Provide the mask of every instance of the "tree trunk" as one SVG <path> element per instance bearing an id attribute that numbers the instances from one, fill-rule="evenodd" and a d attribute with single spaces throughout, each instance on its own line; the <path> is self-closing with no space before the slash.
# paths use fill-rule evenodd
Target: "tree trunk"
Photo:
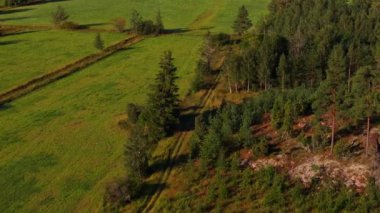
<path id="1" fill-rule="evenodd" d="M 283 91 L 284 93 L 285 87 L 285 77 L 284 73 L 282 73 L 281 82 L 282 93 Z"/>
<path id="2" fill-rule="evenodd" d="M 347 87 L 348 91 L 349 92 L 350 92 L 350 88 L 351 74 L 351 59 L 350 61 L 348 71 L 348 89 Z"/>
<path id="3" fill-rule="evenodd" d="M 235 85 L 235 92 L 238 93 L 238 87 L 236 82 Z"/>
<path id="4" fill-rule="evenodd" d="M 248 79 L 247 84 L 247 92 L 250 92 L 250 81 Z"/>
<path id="5" fill-rule="evenodd" d="M 370 137 L 370 116 L 368 116 L 367 119 L 367 131 L 366 146 L 366 155 L 368 156 L 369 141 Z"/>
<path id="6" fill-rule="evenodd" d="M 336 112 L 335 107 L 334 105 L 333 114 L 333 118 L 331 130 L 331 144 L 330 153 L 333 154 L 334 143 L 335 139 L 335 128 L 336 116 Z"/>
<path id="7" fill-rule="evenodd" d="M 229 92 L 232 93 L 232 89 L 230 79 L 228 74 L 228 82 L 229 88 Z"/>

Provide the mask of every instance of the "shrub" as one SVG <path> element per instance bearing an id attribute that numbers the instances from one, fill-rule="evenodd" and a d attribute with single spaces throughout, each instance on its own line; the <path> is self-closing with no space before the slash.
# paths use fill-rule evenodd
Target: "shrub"
<path id="1" fill-rule="evenodd" d="M 107 212 L 115 212 L 121 207 L 131 202 L 133 198 L 135 198 L 138 194 L 141 188 L 142 183 L 136 179 L 137 180 L 127 179 L 119 179 L 111 182 L 107 184 L 105 191 L 105 193 L 103 199 L 103 207 L 106 213 Z"/>
<path id="2" fill-rule="evenodd" d="M 261 157 L 267 155 L 269 151 L 269 145 L 267 139 L 263 137 L 261 137 L 254 143 L 252 149 L 251 147 L 252 152 L 255 157 Z"/>
<path id="3" fill-rule="evenodd" d="M 124 18 L 120 17 L 118 18 L 116 18 L 111 21 L 111 22 L 117 31 L 121 33 L 124 32 L 126 24 L 126 20 Z"/>
<path id="4" fill-rule="evenodd" d="M 127 104 L 127 110 L 126 110 L 129 121 L 134 124 L 138 121 L 140 115 L 142 110 L 141 107 L 135 104 L 131 103 Z"/>
<path id="5" fill-rule="evenodd" d="M 335 145 L 333 151 L 335 156 L 336 155 L 338 157 L 345 157 L 349 155 L 350 153 L 350 148 L 347 144 L 345 140 L 340 140 L 338 141 L 337 141 Z"/>
<path id="6" fill-rule="evenodd" d="M 57 26 L 61 26 L 61 24 L 62 24 L 68 20 L 69 16 L 66 11 L 65 11 L 63 7 L 60 6 L 59 5 L 54 13 L 52 13 L 52 19 L 53 23 Z"/>

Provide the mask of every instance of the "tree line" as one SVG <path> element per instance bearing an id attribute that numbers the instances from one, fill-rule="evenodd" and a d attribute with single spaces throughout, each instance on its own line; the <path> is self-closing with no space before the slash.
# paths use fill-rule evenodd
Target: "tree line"
<path id="1" fill-rule="evenodd" d="M 226 74 L 230 93 L 245 90 L 268 90 L 272 88 L 278 88 L 282 91 L 299 87 L 310 88 L 316 90 L 312 105 L 318 121 L 331 122 L 330 127 L 331 150 L 333 149 L 339 122 L 343 121 L 349 125 L 356 125 L 365 119 L 366 123 L 367 138 L 366 147 L 368 146 L 371 118 L 379 113 L 378 100 L 379 102 L 380 44 L 380 7 L 378 1 L 370 0 L 355 0 L 348 2 L 344 0 L 273 0 L 269 6 L 269 14 L 256 25 L 252 31 L 248 31 L 249 27 L 248 13 L 244 7 L 240 9 L 233 27 L 236 33 L 242 37 L 237 49 L 231 50 L 225 63 L 223 69 Z M 329 115 L 326 120 L 325 114 Z"/>
<path id="2" fill-rule="evenodd" d="M 128 104 L 127 109 L 128 121 L 130 130 L 128 139 L 125 145 L 124 154 L 127 177 L 113 182 L 107 186 L 104 198 L 104 209 L 108 211 L 116 210 L 128 203 L 139 194 L 145 179 L 149 174 L 149 161 L 152 150 L 161 138 L 171 135 L 179 123 L 179 101 L 178 88 L 176 84 L 177 76 L 177 69 L 173 63 L 174 59 L 171 51 L 165 51 L 159 63 L 159 70 L 149 92 L 146 105 L 142 107 L 132 103 Z"/>

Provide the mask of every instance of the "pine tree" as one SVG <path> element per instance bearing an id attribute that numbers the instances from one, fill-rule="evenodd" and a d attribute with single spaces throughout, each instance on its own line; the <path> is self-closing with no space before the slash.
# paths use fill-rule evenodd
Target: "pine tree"
<path id="1" fill-rule="evenodd" d="M 283 110 L 284 100 L 282 95 L 279 95 L 275 100 L 271 113 L 271 123 L 273 128 L 278 129 L 282 126 L 282 122 L 284 114 Z"/>
<path id="2" fill-rule="evenodd" d="M 234 30 L 238 35 L 242 35 L 244 33 L 252 27 L 252 23 L 250 19 L 249 18 L 249 14 L 247 10 L 243 4 L 239 10 L 238 15 L 234 22 L 233 27 L 232 27 Z"/>
<path id="3" fill-rule="evenodd" d="M 358 70 L 353 79 L 352 92 L 354 97 L 353 106 L 353 114 L 361 121 L 364 117 L 367 120 L 366 129 L 367 136 L 366 141 L 366 154 L 368 155 L 369 138 L 370 134 L 371 117 L 380 112 L 377 105 L 377 100 L 378 92 L 374 89 L 379 81 L 379 76 L 372 66 L 366 66 L 366 67 L 362 67 Z"/>
<path id="4" fill-rule="evenodd" d="M 283 91 L 284 91 L 286 87 L 287 81 L 287 63 L 285 54 L 282 54 L 280 58 L 279 65 L 277 69 L 278 75 L 280 79 L 279 79 L 282 92 Z"/>
<path id="5" fill-rule="evenodd" d="M 143 120 L 145 124 L 145 128 L 152 140 L 156 140 L 160 139 L 168 134 L 173 130 L 174 126 L 179 123 L 179 109 L 178 88 L 176 84 L 177 77 L 176 74 L 177 69 L 173 63 L 173 59 L 171 51 L 165 51 L 161 59 L 160 64 L 160 70 L 156 77 L 154 85 L 152 85 L 152 91 L 149 95 L 146 111 L 141 115 Z"/>
<path id="6" fill-rule="evenodd" d="M 284 109 L 284 114 L 283 118 L 282 125 L 281 129 L 285 132 L 289 134 L 292 132 L 293 128 L 294 116 L 293 111 L 293 107 L 291 101 L 288 100 L 285 104 Z"/>
<path id="7" fill-rule="evenodd" d="M 100 33 L 98 33 L 95 38 L 94 45 L 95 48 L 99 50 L 103 50 L 104 48 L 104 42 L 101 37 Z"/>
<path id="8" fill-rule="evenodd" d="M 140 29 L 139 31 L 139 29 L 142 23 L 143 22 L 142 17 L 136 10 L 133 10 L 132 13 L 130 21 L 131 28 L 133 33 L 138 34 L 139 34 Z"/>
<path id="9" fill-rule="evenodd" d="M 345 90 L 347 84 L 345 84 L 346 80 L 346 70 L 344 54 L 341 44 L 334 47 L 334 48 L 330 56 L 328 63 L 327 77 L 320 86 L 317 91 L 317 96 L 314 105 L 318 114 L 322 114 L 330 109 L 331 111 L 332 126 L 331 127 L 331 152 L 332 154 L 335 138 L 337 113 L 339 112 L 339 108 L 341 105 Z"/>
<path id="10" fill-rule="evenodd" d="M 162 20 L 161 13 L 162 12 L 158 11 L 156 17 L 155 30 L 155 34 L 158 35 L 163 33 L 164 29 L 164 25 Z"/>

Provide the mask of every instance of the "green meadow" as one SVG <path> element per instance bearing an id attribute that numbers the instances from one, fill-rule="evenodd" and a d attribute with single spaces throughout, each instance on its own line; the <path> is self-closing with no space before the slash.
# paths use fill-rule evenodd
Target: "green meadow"
<path id="1" fill-rule="evenodd" d="M 112 55 L 74 74 L 53 83 L 0 108 L 0 189 L 0 212 L 94 212 L 100 208 L 105 183 L 123 174 L 123 148 L 126 138 L 126 131 L 119 124 L 125 117 L 125 111 L 128 101 L 144 105 L 151 84 L 158 70 L 158 63 L 163 51 L 172 49 L 178 71 L 178 83 L 182 99 L 188 93 L 204 35 L 208 30 L 229 32 L 238 7 L 244 4 L 249 8 L 253 20 L 265 13 L 268 0 L 114 0 L 110 3 L 103 0 L 69 0 L 17 8 L 12 12 L 0 12 L 0 21 L 5 24 L 28 25 L 50 25 L 50 14 L 59 5 L 63 6 L 71 16 L 71 20 L 98 28 L 111 28 L 107 23 L 113 18 L 121 16 L 128 18 L 131 11 L 136 8 L 147 18 L 154 18 L 156 11 L 160 8 L 166 28 L 173 29 L 190 29 L 190 31 L 178 34 L 150 37 L 139 43 Z M 92 44 L 96 33 L 49 30 L 0 37 L 0 42 L 9 43 L 0 46 L 0 91 L 5 90 L 29 79 L 57 68 L 96 51 Z M 103 38 L 108 45 L 122 39 L 125 35 L 113 33 L 102 33 Z"/>
<path id="2" fill-rule="evenodd" d="M 63 31 L 53 30 L 35 31 L 31 30 L 12 35 L 0 37 L 0 56 L 0 62 L 1 66 L 0 73 L 0 92 L 2 92 L 27 81 L 33 78 L 62 67 L 83 57 L 89 55 L 98 51 L 93 44 L 96 33 L 88 32 Z M 109 45 L 127 36 L 115 33 L 100 33 L 106 45 Z"/>

